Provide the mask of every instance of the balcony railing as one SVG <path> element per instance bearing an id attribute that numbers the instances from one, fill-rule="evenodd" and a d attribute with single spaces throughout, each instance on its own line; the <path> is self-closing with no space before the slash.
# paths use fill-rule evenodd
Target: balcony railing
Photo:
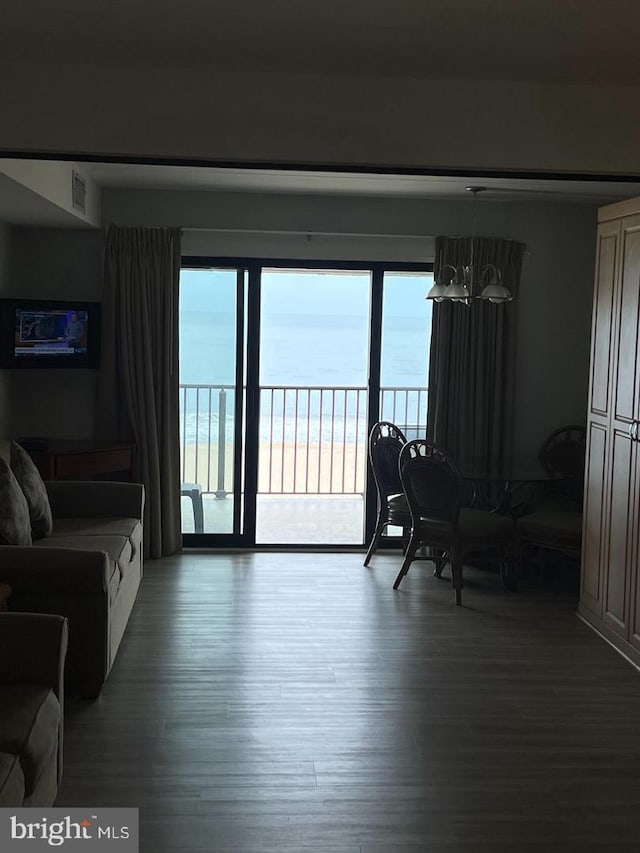
<path id="1" fill-rule="evenodd" d="M 368 430 L 367 419 L 368 390 L 364 387 L 262 386 L 260 392 L 258 493 L 265 494 L 363 495 L 365 486 Z M 235 387 L 231 385 L 204 385 L 180 384 L 181 447 L 181 481 L 201 483 L 203 492 L 222 498 L 232 490 L 233 454 L 235 438 Z M 395 422 L 410 439 L 423 434 L 426 427 L 427 388 L 405 387 L 381 387 L 380 400 L 380 419 Z"/>

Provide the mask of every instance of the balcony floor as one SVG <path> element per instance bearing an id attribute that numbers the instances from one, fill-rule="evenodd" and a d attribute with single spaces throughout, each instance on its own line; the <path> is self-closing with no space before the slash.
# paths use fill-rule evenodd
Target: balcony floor
<path id="1" fill-rule="evenodd" d="M 258 495 L 256 540 L 258 544 L 363 545 L 363 497 L 355 495 L 275 495 Z M 204 533 L 232 533 L 233 498 L 229 497 L 221 500 L 210 494 L 204 494 L 203 499 Z M 182 529 L 184 533 L 194 533 L 193 507 L 189 498 L 182 497 Z"/>

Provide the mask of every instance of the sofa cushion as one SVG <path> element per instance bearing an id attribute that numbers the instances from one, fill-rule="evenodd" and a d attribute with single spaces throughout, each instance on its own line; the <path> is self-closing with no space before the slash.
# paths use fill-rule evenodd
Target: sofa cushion
<path id="1" fill-rule="evenodd" d="M 52 536 L 45 540 L 39 540 L 33 543 L 34 547 L 52 547 L 58 549 L 71 549 L 103 552 L 107 554 L 111 568 L 109 575 L 111 579 L 114 570 L 117 570 L 121 578 L 126 573 L 132 558 L 132 546 L 128 537 L 113 535 L 98 535 L 86 536 L 69 533 L 65 535 L 57 535 L 55 526 Z"/>
<path id="2" fill-rule="evenodd" d="M 131 538 L 134 534 L 137 527 L 141 527 L 140 521 L 134 518 L 56 518 L 54 536 L 78 535 L 87 536 L 96 536 L 113 535 Z"/>
<path id="3" fill-rule="evenodd" d="M 12 753 L 19 756 L 21 768 L 24 775 L 25 796 L 29 797 L 37 786 L 41 776 L 49 764 L 52 753 L 57 752 L 61 710 L 58 700 L 51 689 L 34 685 L 13 684 L 1 684 L 0 689 L 0 706 L 2 710 L 2 725 L 0 729 L 0 752 Z"/>
<path id="4" fill-rule="evenodd" d="M 0 752 L 0 807 L 14 807 L 22 805 L 25 797 L 25 781 L 19 759 L 17 755 Z"/>
<path id="5" fill-rule="evenodd" d="M 34 539 L 50 536 L 53 526 L 52 513 L 46 488 L 38 470 L 28 453 L 16 442 L 11 442 L 10 451 L 10 462 L 11 468 L 26 498 L 30 517 L 32 535 Z"/>
<path id="6" fill-rule="evenodd" d="M 127 538 L 131 549 L 129 556 L 129 562 L 135 560 L 141 552 L 143 530 L 140 520 L 133 518 L 62 518 L 56 520 L 53 538 L 50 544 L 55 545 L 58 538 L 69 536 L 80 536 L 89 538 L 109 536 Z M 126 567 L 124 555 L 119 559 L 119 566 L 122 574 L 126 571 Z M 89 544 L 85 547 L 93 549 L 93 545 Z"/>
<path id="7" fill-rule="evenodd" d="M 17 479 L 4 459 L 0 458 L 0 545 L 30 545 L 32 541 L 30 520 L 28 504 Z"/>

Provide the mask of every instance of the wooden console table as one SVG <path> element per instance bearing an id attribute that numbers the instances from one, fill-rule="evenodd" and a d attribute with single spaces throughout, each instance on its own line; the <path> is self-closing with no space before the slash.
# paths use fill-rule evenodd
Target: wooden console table
<path id="1" fill-rule="evenodd" d="M 100 479 L 133 481 L 134 477 L 135 445 L 88 441 L 51 441 L 47 450 L 28 450 L 43 479 L 48 480 L 83 480 Z"/>

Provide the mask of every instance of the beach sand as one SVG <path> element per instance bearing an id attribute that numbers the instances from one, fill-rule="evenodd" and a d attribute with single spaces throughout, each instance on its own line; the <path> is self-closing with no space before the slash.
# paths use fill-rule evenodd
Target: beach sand
<path id="1" fill-rule="evenodd" d="M 264 494 L 363 494 L 366 476 L 366 442 L 339 444 L 298 443 L 288 442 L 271 444 L 271 456 L 269 442 L 264 441 L 259 446 L 258 492 Z M 183 445 L 181 459 L 181 482 L 200 483 L 204 493 L 218 490 L 218 447 L 202 442 Z M 234 445 L 228 442 L 225 448 L 224 487 L 227 492 L 231 492 L 233 487 L 233 467 Z"/>

